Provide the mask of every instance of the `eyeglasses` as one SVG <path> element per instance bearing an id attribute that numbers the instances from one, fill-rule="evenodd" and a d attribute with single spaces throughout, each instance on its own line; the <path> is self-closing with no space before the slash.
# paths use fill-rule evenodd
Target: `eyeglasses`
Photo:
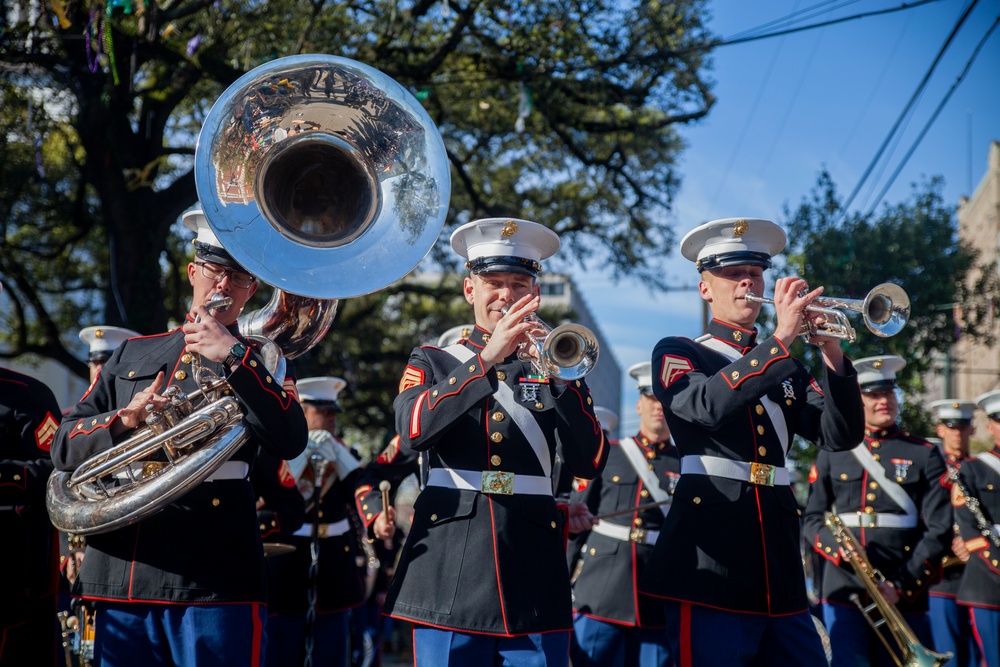
<path id="1" fill-rule="evenodd" d="M 245 289 L 250 287 L 257 279 L 245 273 L 235 271 L 203 262 L 193 262 L 200 267 L 203 276 L 217 283 L 222 281 L 228 275 L 231 284 L 238 288 Z"/>

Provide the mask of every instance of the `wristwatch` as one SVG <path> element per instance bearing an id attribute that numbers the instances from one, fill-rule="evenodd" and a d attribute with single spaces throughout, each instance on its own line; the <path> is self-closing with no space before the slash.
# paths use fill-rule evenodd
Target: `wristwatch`
<path id="1" fill-rule="evenodd" d="M 230 367 L 234 364 L 242 360 L 246 353 L 247 349 L 245 345 L 237 341 L 230 349 L 228 354 L 223 363 L 226 367 Z"/>

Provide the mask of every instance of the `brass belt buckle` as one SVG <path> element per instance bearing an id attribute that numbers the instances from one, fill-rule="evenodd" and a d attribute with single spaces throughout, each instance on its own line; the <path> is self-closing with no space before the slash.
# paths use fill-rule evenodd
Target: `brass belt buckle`
<path id="1" fill-rule="evenodd" d="M 875 513 L 870 514 L 862 512 L 858 512 L 858 528 L 874 528 L 878 526 L 878 519 Z"/>
<path id="2" fill-rule="evenodd" d="M 773 487 L 775 474 L 775 466 L 767 464 L 752 462 L 750 468 L 749 482 L 753 484 Z"/>
<path id="3" fill-rule="evenodd" d="M 640 544 L 646 544 L 646 531 L 643 529 L 636 528 L 629 531 L 629 541 Z"/>
<path id="4" fill-rule="evenodd" d="M 500 471 L 482 471 L 481 493 L 492 494 L 513 495 L 515 474 Z"/>

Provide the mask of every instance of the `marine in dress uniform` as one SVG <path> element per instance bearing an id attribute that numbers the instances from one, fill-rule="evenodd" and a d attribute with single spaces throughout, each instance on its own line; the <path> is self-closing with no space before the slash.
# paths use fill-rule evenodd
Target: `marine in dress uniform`
<path id="1" fill-rule="evenodd" d="M 974 633 L 985 667 L 1000 667 L 1000 391 L 990 391 L 978 397 L 976 403 L 987 415 L 987 429 L 993 440 L 994 448 L 964 462 L 958 476 L 965 494 L 960 491 L 957 484 L 952 486 L 952 502 L 959 529 L 969 555 L 957 597 L 959 605 L 967 607 L 970 611 Z M 977 519 L 971 508 L 977 504 L 982 519 Z"/>
<path id="2" fill-rule="evenodd" d="M 801 435 L 825 449 L 844 449 L 863 437 L 863 413 L 854 369 L 834 339 L 811 337 L 824 356 L 823 388 L 788 351 L 806 319 L 815 325 L 822 317 L 804 310 L 823 288 L 807 291 L 806 281 L 796 277 L 778 278 L 773 291 L 777 322 L 774 335 L 758 343 L 754 324 L 761 304 L 743 299 L 750 292 L 760 296 L 764 289 L 763 272 L 786 243 L 785 232 L 771 221 L 747 218 L 731 218 L 708 222 L 685 235 L 680 250 L 701 272 L 699 290 L 714 314 L 706 335 L 695 340 L 679 337 L 663 338 L 652 353 L 654 395 L 661 401 L 681 462 L 681 476 L 674 493 L 672 505 L 640 584 L 640 591 L 666 600 L 667 623 L 680 665 L 819 665 L 826 659 L 808 607 L 801 561 L 798 509 L 784 460 L 793 435 Z"/>
<path id="3" fill-rule="evenodd" d="M 59 547 L 56 531 L 49 520 L 45 506 L 46 484 L 52 468 L 49 452 L 61 415 L 57 401 L 49 388 L 37 379 L 0 367 L 0 421 L 3 431 L 0 465 L 0 532 L 3 536 L 4 572 L 0 582 L 0 666 L 55 665 L 57 644 L 57 602 Z"/>
<path id="4" fill-rule="evenodd" d="M 191 364 L 199 354 L 201 366 L 226 379 L 244 411 L 243 421 L 250 434 L 248 441 L 206 481 L 175 502 L 134 525 L 89 537 L 84 560 L 72 594 L 97 603 L 95 661 L 106 667 L 121 665 L 256 665 L 263 661 L 266 581 L 261 537 L 255 509 L 256 494 L 248 475 L 260 446 L 281 460 L 296 457 L 306 445 L 306 424 L 291 381 L 277 382 L 238 330 L 236 318 L 258 285 L 220 245 L 199 210 L 185 214 L 185 223 L 197 227 L 196 259 L 188 265 L 188 277 L 193 289 L 192 307 L 183 326 L 165 334 L 129 339 L 114 352 L 86 394 L 70 412 L 56 434 L 51 453 L 56 469 L 69 471 L 128 436 L 148 417 L 147 405 L 160 410 L 167 400 L 160 394 L 172 384 L 191 394 L 197 387 Z M 216 292 L 232 297 L 233 305 L 212 315 L 204 306 Z"/>
<path id="5" fill-rule="evenodd" d="M 304 452 L 288 464 L 307 505 L 307 519 L 288 540 L 297 548 L 293 553 L 268 560 L 269 590 L 268 665 L 301 665 L 307 649 L 314 664 L 344 667 L 350 663 L 351 650 L 349 632 L 350 613 L 365 602 L 365 583 L 359 561 L 365 566 L 364 553 L 352 520 L 354 493 L 360 466 L 345 443 L 335 436 L 337 414 L 342 411 L 338 398 L 346 383 L 341 377 L 323 377 L 301 378 L 297 387 L 309 429 L 309 442 Z M 318 483 L 310 459 L 318 455 L 326 465 L 322 480 Z"/>
<path id="6" fill-rule="evenodd" d="M 428 484 L 415 501 L 413 522 L 385 602 L 386 614 L 414 622 L 415 665 L 480 665 L 503 660 L 506 665 L 567 665 L 572 614 L 569 575 L 566 566 L 563 518 L 552 495 L 552 464 L 557 445 L 562 444 L 566 467 L 576 478 L 593 479 L 604 469 L 608 450 L 585 379 L 563 382 L 541 375 L 529 362 L 518 359 L 518 347 L 538 325 L 524 318 L 538 309 L 540 290 L 535 280 L 541 261 L 558 251 L 559 237 L 539 223 L 509 219 L 485 219 L 464 224 L 451 235 L 452 248 L 469 262 L 470 275 L 464 280 L 464 296 L 474 310 L 476 327 L 463 343 L 443 348 L 429 346 L 413 349 L 394 404 L 400 443 L 428 455 Z"/>
<path id="7" fill-rule="evenodd" d="M 824 521 L 824 513 L 835 510 L 863 547 L 872 565 L 887 578 L 880 588 L 887 601 L 895 605 L 924 647 L 933 648 L 928 612 L 928 588 L 939 579 L 941 559 L 951 547 L 952 528 L 947 471 L 940 450 L 926 440 L 910 435 L 897 425 L 896 375 L 906 364 L 899 356 L 887 355 L 855 361 L 865 408 L 866 432 L 847 451 L 818 453 L 804 517 L 805 532 L 817 553 L 827 559 L 822 586 L 823 616 L 830 637 L 833 666 L 892 665 L 882 644 L 849 596 L 857 594 L 864 605 L 872 603 L 850 563 L 841 558 L 837 544 Z"/>
<path id="8" fill-rule="evenodd" d="M 579 560 L 575 563 L 573 588 L 575 617 L 571 656 L 574 667 L 618 665 L 669 666 L 674 664 L 669 651 L 662 600 L 640 595 L 637 585 L 649 560 L 669 507 L 669 501 L 680 475 L 680 458 L 672 441 L 662 406 L 653 394 L 651 364 L 644 361 L 628 369 L 639 391 L 636 409 L 640 417 L 640 428 L 636 435 L 611 442 L 607 464 L 601 476 L 588 483 L 582 481 L 570 498 L 570 503 L 584 503 L 595 516 L 643 506 L 647 507 L 601 520 L 580 538 Z M 667 501 L 656 508 L 648 505 Z"/>
<path id="9" fill-rule="evenodd" d="M 944 665 L 950 667 L 976 667 L 981 664 L 978 647 L 973 635 L 969 609 L 957 604 L 957 595 L 965 569 L 965 562 L 969 555 L 954 523 L 951 549 L 942 560 L 942 580 L 931 586 L 929 592 L 929 614 L 934 645 L 938 652 L 950 652 L 955 657 Z M 950 477 L 959 471 L 963 462 L 969 458 L 970 440 L 974 432 L 972 420 L 976 409 L 975 402 L 952 399 L 933 401 L 929 406 L 936 421 L 936 432 Z"/>

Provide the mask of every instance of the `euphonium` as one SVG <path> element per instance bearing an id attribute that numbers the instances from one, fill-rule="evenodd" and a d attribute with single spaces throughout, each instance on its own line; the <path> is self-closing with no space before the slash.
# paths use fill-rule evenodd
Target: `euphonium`
<path id="1" fill-rule="evenodd" d="M 952 653 L 938 653 L 922 646 L 913 632 L 895 606 L 887 601 L 879 589 L 879 584 L 886 580 L 881 572 L 872 566 L 862 546 L 857 542 L 849 528 L 844 524 L 838 515 L 829 512 L 825 513 L 825 522 L 873 602 L 867 607 L 862 605 L 857 594 L 852 594 L 851 599 L 860 610 L 898 667 L 939 667 L 952 658 Z M 895 644 L 895 649 L 880 628 L 883 624 L 887 627 Z M 881 619 L 873 620 L 870 613 L 877 610 L 880 614 Z"/>
<path id="2" fill-rule="evenodd" d="M 528 342 L 521 345 L 518 352 L 519 359 L 530 362 L 537 373 L 544 376 L 569 381 L 583 377 L 592 371 L 597 362 L 599 354 L 599 344 L 596 337 L 590 329 L 579 324 L 568 323 L 552 328 L 533 312 L 525 316 L 524 320 L 536 324 L 535 328 L 527 333 Z M 501 311 L 506 314 L 506 308 Z"/>
<path id="3" fill-rule="evenodd" d="M 334 318 L 338 299 L 367 294 L 384 288 L 412 270 L 434 244 L 446 217 L 450 192 L 449 166 L 440 132 L 417 100 L 390 77 L 357 61 L 326 55 L 303 55 L 274 60 L 245 74 L 227 89 L 209 111 L 198 140 L 194 171 L 199 197 L 210 227 L 226 250 L 253 275 L 277 289 L 269 304 L 260 312 L 240 317 L 240 329 L 249 340 L 276 345 L 288 359 L 303 353 L 322 339 Z M 172 392 L 170 407 L 126 441 L 84 463 L 76 473 L 55 473 L 49 480 L 47 507 L 56 528 L 81 535 L 107 532 L 152 515 L 208 477 L 248 439 L 242 413 L 225 379 L 206 376 L 192 397 Z M 149 462 L 147 457 L 160 451 L 166 462 Z M 278 353 L 272 370 L 280 373 Z"/>
<path id="4" fill-rule="evenodd" d="M 890 337 L 900 332 L 907 322 L 910 314 L 910 301 L 905 291 L 900 287 L 891 283 L 883 283 L 872 289 L 864 299 L 851 299 L 819 296 L 805 308 L 807 312 L 826 315 L 828 319 L 823 324 L 815 325 L 809 322 L 804 323 L 801 333 L 804 336 L 821 335 L 841 338 L 853 343 L 856 339 L 856 333 L 846 316 L 845 312 L 859 312 L 870 332 L 880 337 Z M 746 295 L 746 301 L 773 304 L 773 299 L 756 296 L 751 292 Z"/>

